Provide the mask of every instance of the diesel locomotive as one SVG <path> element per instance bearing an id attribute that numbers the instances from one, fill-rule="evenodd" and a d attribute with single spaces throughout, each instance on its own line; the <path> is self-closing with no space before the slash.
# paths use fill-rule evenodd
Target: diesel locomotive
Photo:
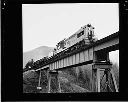
<path id="1" fill-rule="evenodd" d="M 34 62 L 30 65 L 26 66 L 27 69 L 32 68 L 37 68 L 42 66 L 42 65 L 47 63 L 47 59 L 48 61 L 51 57 L 55 56 L 53 57 L 58 57 L 62 55 L 67 55 L 76 50 L 86 46 L 87 44 L 87 46 L 97 41 L 98 40 L 94 35 L 94 27 L 90 24 L 88 24 L 82 27 L 75 33 L 68 38 L 66 39 L 64 39 L 58 43 L 57 44 L 55 49 L 50 53 L 49 54 L 49 55 L 41 59 L 36 61 L 37 62 Z"/>
<path id="2" fill-rule="evenodd" d="M 82 44 L 88 45 L 92 43 L 97 41 L 98 40 L 94 35 L 94 27 L 90 24 L 88 24 L 82 27 L 75 33 L 68 38 L 66 39 L 64 39 L 57 44 L 55 49 L 50 53 L 49 54 L 48 58 L 49 57 L 50 57 L 58 53 L 67 49 L 76 44 L 80 42 L 82 42 Z"/>

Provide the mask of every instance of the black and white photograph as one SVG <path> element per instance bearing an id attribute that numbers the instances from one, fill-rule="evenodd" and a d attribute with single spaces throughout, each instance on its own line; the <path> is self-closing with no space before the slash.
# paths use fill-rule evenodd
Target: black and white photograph
<path id="1" fill-rule="evenodd" d="M 23 60 L 23 93 L 77 93 L 108 92 L 119 92 L 119 31 L 119 3 L 53 3 L 49 4 L 48 3 L 44 4 L 22 4 L 22 26 Z"/>

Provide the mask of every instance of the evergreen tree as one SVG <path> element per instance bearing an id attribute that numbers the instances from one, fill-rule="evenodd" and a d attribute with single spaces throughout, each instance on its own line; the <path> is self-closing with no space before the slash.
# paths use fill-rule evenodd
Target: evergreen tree
<path id="1" fill-rule="evenodd" d="M 28 62 L 25 66 L 25 68 L 32 68 L 33 66 L 33 64 L 34 62 L 32 58 L 29 62 L 28 60 Z"/>

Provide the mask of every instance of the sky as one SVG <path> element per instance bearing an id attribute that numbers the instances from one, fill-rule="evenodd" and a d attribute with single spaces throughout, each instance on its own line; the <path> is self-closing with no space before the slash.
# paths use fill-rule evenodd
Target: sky
<path id="1" fill-rule="evenodd" d="M 55 47 L 57 43 L 65 38 L 67 38 L 73 34 L 77 31 L 83 26 L 89 23 L 91 23 L 95 28 L 94 33 L 95 31 L 95 36 L 99 39 L 103 38 L 116 32 L 119 31 L 119 12 L 118 3 L 70 3 L 59 3 L 57 4 L 23 4 L 22 7 L 22 16 L 23 36 L 23 52 L 26 52 L 41 46 L 44 46 Z M 118 51 L 115 52 L 118 53 Z"/>

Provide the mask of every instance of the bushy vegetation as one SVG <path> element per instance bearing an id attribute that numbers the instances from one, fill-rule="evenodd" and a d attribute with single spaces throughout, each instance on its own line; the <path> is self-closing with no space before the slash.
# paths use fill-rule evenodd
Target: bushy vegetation
<path id="1" fill-rule="evenodd" d="M 62 71 L 59 75 L 59 77 L 64 77 L 60 79 L 62 79 L 61 82 L 62 86 L 64 83 L 64 87 L 62 89 L 66 91 L 64 92 L 69 92 L 70 89 L 70 92 L 86 92 L 91 91 L 91 82 L 90 84 L 91 80 L 91 76 L 92 74 L 90 73 L 90 69 L 87 68 L 86 70 L 85 66 L 78 66 L 80 67 L 69 68 Z M 65 83 L 64 78 L 65 80 L 69 80 Z"/>
<path id="2" fill-rule="evenodd" d="M 35 73 L 37 72 L 30 71 L 23 74 L 23 93 L 37 93 L 37 89 L 36 88 L 38 84 L 38 74 Z"/>
<path id="3" fill-rule="evenodd" d="M 68 68 L 63 70 L 59 72 L 59 77 L 61 88 L 62 93 L 68 93 L 66 92 L 70 93 L 83 92 L 91 92 L 92 90 L 92 85 L 91 81 L 92 77 L 92 70 L 90 66 L 90 65 L 81 66 L 72 68 Z M 37 72 L 29 71 L 31 72 L 24 73 L 23 78 L 23 89 L 24 93 L 38 93 L 37 89 L 39 78 L 39 74 L 35 73 Z M 47 72 L 45 71 L 42 72 L 41 87 L 43 88 L 41 92 L 42 93 L 46 93 L 47 91 L 47 82 L 48 84 L 47 76 Z M 112 68 L 114 73 L 115 78 L 117 83 L 118 89 L 119 87 L 119 69 L 117 65 L 118 64 L 113 64 Z"/>
<path id="4" fill-rule="evenodd" d="M 23 92 L 26 93 L 39 93 L 39 90 L 37 90 L 37 87 L 39 83 L 39 72 L 37 75 L 37 72 L 31 71 L 24 73 L 23 76 Z M 40 82 L 40 84 L 42 88 L 42 92 L 45 93 L 47 92 L 47 85 L 48 81 L 47 78 L 47 74 L 45 70 L 41 72 L 41 77 L 42 75 Z"/>
<path id="5" fill-rule="evenodd" d="M 115 63 L 113 63 L 112 67 L 115 78 L 118 89 L 119 89 L 119 66 Z"/>
<path id="6" fill-rule="evenodd" d="M 76 85 L 84 89 L 88 91 L 86 91 L 84 92 L 90 91 L 88 92 L 92 91 L 92 81 L 91 83 L 92 79 L 92 72 L 91 72 L 92 70 L 90 66 L 88 65 L 86 66 L 81 66 L 72 68 L 66 69 L 61 72 L 59 76 L 61 77 L 65 77 L 60 79 L 62 79 L 61 84 L 63 87 L 60 88 L 62 88 L 64 92 L 75 92 L 71 90 L 73 90 L 73 85 Z M 116 81 L 118 89 L 119 87 L 119 69 L 117 65 L 118 64 L 113 63 L 112 67 Z M 111 80 L 111 77 L 110 80 L 110 87 L 113 88 L 114 88 L 113 84 Z M 67 80 L 67 82 L 63 81 L 66 80 Z M 78 90 L 77 92 L 79 92 Z"/>
<path id="7" fill-rule="evenodd" d="M 30 60 L 26 63 L 25 68 L 27 68 L 32 67 L 32 66 L 34 62 L 32 58 L 31 60 Z"/>

